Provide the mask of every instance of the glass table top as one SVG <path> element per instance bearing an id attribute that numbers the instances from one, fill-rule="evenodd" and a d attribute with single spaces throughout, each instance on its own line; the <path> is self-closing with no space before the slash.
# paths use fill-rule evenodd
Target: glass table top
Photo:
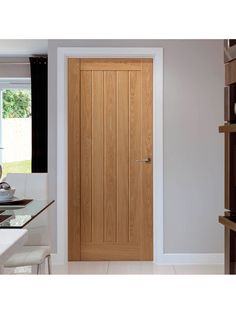
<path id="1" fill-rule="evenodd" d="M 0 204 L 0 228 L 22 228 L 25 226 L 42 212 L 51 205 L 54 201 L 55 200 L 31 200 L 28 204 L 23 207 L 18 206 L 13 204 L 5 206 Z"/>

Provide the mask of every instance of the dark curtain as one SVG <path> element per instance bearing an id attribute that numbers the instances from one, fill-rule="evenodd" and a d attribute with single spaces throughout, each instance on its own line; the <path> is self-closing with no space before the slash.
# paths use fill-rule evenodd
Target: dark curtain
<path id="1" fill-rule="evenodd" d="M 48 169 L 47 163 L 48 163 L 48 102 L 48 61 L 47 57 L 30 57 L 31 79 L 32 106 L 32 172 L 40 172 L 45 173 Z"/>

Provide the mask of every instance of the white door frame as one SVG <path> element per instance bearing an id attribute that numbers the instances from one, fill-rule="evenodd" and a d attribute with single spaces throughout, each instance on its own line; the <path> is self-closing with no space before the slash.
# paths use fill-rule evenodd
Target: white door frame
<path id="1" fill-rule="evenodd" d="M 131 48 L 127 47 L 123 48 L 99 47 L 100 48 L 90 47 L 61 47 L 57 49 L 57 135 L 57 229 L 57 252 L 55 259 L 58 264 L 65 264 L 68 260 L 68 247 L 67 243 L 68 239 L 68 193 L 67 189 L 68 185 L 68 143 L 67 139 L 68 135 L 67 94 L 67 60 L 69 57 L 88 58 L 153 58 L 153 232 L 154 248 L 153 246 L 154 260 L 156 262 L 161 261 L 164 253 L 163 242 L 163 148 L 163 48 Z"/>

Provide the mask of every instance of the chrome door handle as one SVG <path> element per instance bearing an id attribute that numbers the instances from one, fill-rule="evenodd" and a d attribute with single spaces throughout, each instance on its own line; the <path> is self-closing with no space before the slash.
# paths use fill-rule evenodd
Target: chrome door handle
<path id="1" fill-rule="evenodd" d="M 142 160 L 136 160 L 136 162 L 143 162 L 147 163 L 151 162 L 151 158 L 146 158 Z"/>

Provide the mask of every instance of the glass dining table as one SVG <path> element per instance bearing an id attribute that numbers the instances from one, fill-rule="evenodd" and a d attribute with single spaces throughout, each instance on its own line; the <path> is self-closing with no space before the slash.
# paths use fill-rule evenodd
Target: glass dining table
<path id="1" fill-rule="evenodd" d="M 10 229 L 11 228 L 16 229 L 23 228 L 51 205 L 55 200 L 41 200 L 25 199 L 18 202 L 0 204 L 0 228 L 6 228 Z"/>

